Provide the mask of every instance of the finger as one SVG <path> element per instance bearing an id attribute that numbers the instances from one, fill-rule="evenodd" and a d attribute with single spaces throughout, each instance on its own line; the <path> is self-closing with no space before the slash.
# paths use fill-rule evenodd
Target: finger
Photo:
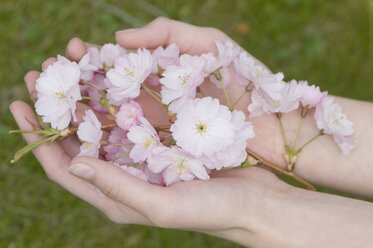
<path id="1" fill-rule="evenodd" d="M 79 157 L 72 160 L 71 165 L 69 168 L 69 172 L 76 176 L 81 178 L 91 183 L 97 187 L 106 195 L 113 200 L 118 201 L 134 209 L 148 217 L 151 216 L 154 209 L 160 209 L 164 203 L 161 198 L 165 196 L 165 188 L 150 184 L 144 181 L 124 172 L 116 166 L 104 161 L 87 157 Z"/>
<path id="2" fill-rule="evenodd" d="M 160 46 L 167 46 L 175 42 L 179 47 L 182 53 L 189 53 L 193 55 L 197 55 L 206 52 L 212 51 L 215 47 L 214 40 L 219 40 L 224 41 L 230 39 L 224 33 L 216 29 L 199 27 L 162 17 L 159 17 L 142 28 L 119 31 L 116 34 L 116 40 L 118 44 L 128 49 L 135 49 L 143 47 L 149 49 L 154 49 Z"/>
<path id="3" fill-rule="evenodd" d="M 47 67 L 57 61 L 57 59 L 53 57 L 51 57 L 49 58 L 43 62 L 42 67 L 42 69 L 43 71 L 47 69 Z"/>
<path id="4" fill-rule="evenodd" d="M 71 175 L 67 171 L 67 166 L 71 160 L 71 159 L 57 143 L 53 142 L 54 143 L 46 143 L 39 146 L 34 149 L 33 152 L 36 157 L 41 164 L 47 175 L 51 180 L 56 182 L 75 195 L 83 199 L 101 210 L 108 215 L 113 215 L 113 211 L 118 211 L 116 203 L 106 198 L 100 196 L 85 182 Z M 25 130 L 33 130 L 33 126 L 28 122 L 30 121 L 37 125 L 36 117 L 30 106 L 23 102 L 18 101 L 11 104 L 10 109 L 20 129 Z M 125 206 L 121 206 L 123 212 L 129 216 L 128 218 L 119 220 L 122 222 L 135 223 L 146 223 L 148 222 L 145 217 Z M 43 138 L 41 135 L 35 134 L 23 134 L 24 137 L 27 143 L 32 143 L 38 141 Z M 112 218 L 114 216 L 108 216 Z"/>
<path id="5" fill-rule="evenodd" d="M 70 59 L 71 60 L 78 62 L 84 56 L 87 51 L 87 48 L 91 47 L 95 47 L 99 49 L 100 49 L 100 46 L 94 44 L 88 43 L 85 42 L 80 39 L 75 37 L 76 38 L 71 39 L 68 44 L 66 48 L 66 57 Z"/>
<path id="6" fill-rule="evenodd" d="M 35 83 L 38 78 L 39 78 L 40 74 L 38 71 L 30 71 L 25 75 L 24 80 L 27 88 L 31 96 L 35 99 L 37 99 L 37 92 L 35 88 Z"/>

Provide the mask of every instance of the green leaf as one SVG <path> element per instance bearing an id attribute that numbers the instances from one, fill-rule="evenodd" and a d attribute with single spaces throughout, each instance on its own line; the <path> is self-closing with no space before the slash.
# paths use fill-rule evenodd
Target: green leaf
<path id="1" fill-rule="evenodd" d="M 20 159 L 31 151 L 38 146 L 44 143 L 49 141 L 53 141 L 57 139 L 59 136 L 59 134 L 54 135 L 46 139 L 41 140 L 31 144 L 29 144 L 19 150 L 15 153 L 14 158 L 9 162 L 14 163 L 15 163 L 20 160 Z"/>

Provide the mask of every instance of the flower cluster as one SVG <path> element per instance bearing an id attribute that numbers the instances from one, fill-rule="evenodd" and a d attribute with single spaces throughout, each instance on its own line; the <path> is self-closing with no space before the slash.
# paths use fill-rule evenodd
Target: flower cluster
<path id="1" fill-rule="evenodd" d="M 251 102 L 247 108 L 252 118 L 265 114 L 275 114 L 281 120 L 282 115 L 301 108 L 301 117 L 305 117 L 311 108 L 315 108 L 314 118 L 320 131 L 317 135 L 330 134 L 346 155 L 356 146 L 356 142 L 345 137 L 353 134 L 353 125 L 341 111 L 341 107 L 325 92 L 321 92 L 319 88 L 304 81 L 295 81 L 285 82 L 283 73 L 274 74 L 237 46 L 228 41 L 224 43 L 216 40 L 217 54 L 207 53 L 196 56 L 181 54 L 176 44 L 172 44 L 166 48 L 160 47 L 151 52 L 145 48 L 130 52 L 118 45 L 106 44 L 101 48 L 89 48 L 85 56 L 77 64 L 61 56 L 41 74 L 36 84 L 38 98 L 35 104 L 36 111 L 44 123 L 48 123 L 61 134 L 71 134 L 75 132 L 82 143 L 78 156 L 89 156 L 104 159 L 119 167 L 124 171 L 149 182 L 168 186 L 176 182 L 197 179 L 208 180 L 211 170 L 219 170 L 225 167 L 235 167 L 250 164 L 247 152 L 247 141 L 255 136 L 254 127 L 243 112 L 235 109 L 237 103 L 250 92 Z M 145 101 L 142 92 L 151 96 L 166 110 L 170 118 L 165 120 L 162 126 L 145 117 L 141 102 Z M 200 86 L 205 82 L 211 84 L 222 92 L 225 97 L 225 106 L 219 99 L 207 96 L 202 92 Z M 78 128 L 74 130 L 72 121 L 77 122 L 75 113 L 79 100 L 89 104 L 91 109 L 86 111 Z M 232 105 L 226 90 L 233 83 L 241 84 L 244 92 Z M 293 164 L 297 155 L 305 146 L 292 150 L 285 139 L 287 153 L 286 157 L 289 163 Z M 158 111 L 153 106 L 151 111 Z"/>

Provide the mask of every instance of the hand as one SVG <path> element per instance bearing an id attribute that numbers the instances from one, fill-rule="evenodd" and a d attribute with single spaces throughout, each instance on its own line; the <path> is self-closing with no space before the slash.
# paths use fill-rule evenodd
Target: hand
<path id="1" fill-rule="evenodd" d="M 294 173 L 313 183 L 356 194 L 373 197 L 373 167 L 371 163 L 373 155 L 370 151 L 373 144 L 373 131 L 371 127 L 373 120 L 373 104 L 344 98 L 336 97 L 336 101 L 342 106 L 344 112 L 355 125 L 355 132 L 351 139 L 359 141 L 359 145 L 348 157 L 343 155 L 331 136 L 325 135 L 319 138 L 302 151 L 298 158 Z M 141 46 L 150 49 L 175 43 L 180 47 L 181 52 L 198 55 L 205 52 L 216 52 L 214 40 L 226 41 L 231 39 L 221 31 L 213 28 L 199 27 L 164 18 L 158 18 L 142 28 L 116 32 L 116 42 L 127 49 L 136 49 Z M 248 148 L 273 163 L 286 168 L 286 163 L 282 157 L 285 153 L 284 142 L 278 120 L 274 115 L 265 115 L 251 120 L 254 124 L 256 137 L 248 141 Z M 284 115 L 283 120 L 288 140 L 294 140 L 300 120 L 300 112 L 293 111 L 292 113 Z M 302 145 L 318 132 L 313 116 L 314 112 L 310 111 L 303 123 L 302 133 L 297 144 Z M 205 83 L 201 88 L 206 94 L 220 98 L 220 102 L 225 103 L 224 95 L 213 84 Z M 232 103 L 243 92 L 243 88 L 237 84 L 231 84 L 228 88 L 228 93 Z M 75 40 L 76 49 L 73 57 L 77 59 L 86 51 L 83 41 Z M 247 107 L 251 100 L 248 95 L 237 105 L 237 109 L 241 110 L 248 116 Z M 70 44 L 73 51 L 74 44 Z M 256 60 L 256 62 L 263 65 L 260 61 Z"/>
<path id="2" fill-rule="evenodd" d="M 33 151 L 44 168 L 48 176 L 74 194 L 94 205 L 116 222 L 121 223 L 133 223 L 185 229 L 201 231 L 248 245 L 266 245 L 277 240 L 270 236 L 269 240 L 264 236 L 287 230 L 301 231 L 295 227 L 304 225 L 317 228 L 317 223 L 305 222 L 303 216 L 288 211 L 297 207 L 301 212 L 303 208 L 298 206 L 305 201 L 294 201 L 303 197 L 314 201 L 315 205 L 329 198 L 333 201 L 347 201 L 345 206 L 362 207 L 355 202 L 350 204 L 349 200 L 342 200 L 338 197 L 327 197 L 322 194 L 308 192 L 291 187 L 281 182 L 270 172 L 257 168 L 226 170 L 214 173 L 210 181 L 206 182 L 196 181 L 180 183 L 167 188 L 151 185 L 122 172 L 117 168 L 105 162 L 89 158 L 79 158 L 71 160 L 78 150 L 78 141 L 70 138 L 58 143 L 44 144 Z M 221 32 L 211 28 L 199 28 L 186 24 L 161 18 L 140 29 L 117 33 L 117 42 L 127 48 L 147 47 L 151 48 L 176 42 L 183 52 L 199 54 L 203 52 L 214 51 L 213 41 L 217 39 L 224 41 L 229 38 Z M 254 120 L 258 138 L 248 144 L 253 150 L 270 160 L 281 162 L 281 154 L 282 136 L 273 127 L 278 125 L 272 117 L 265 116 Z M 32 129 L 27 120 L 36 123 L 35 115 L 30 107 L 20 102 L 12 103 L 11 109 L 21 129 Z M 86 50 L 86 44 L 77 39 L 73 39 L 68 46 L 67 52 L 70 59 L 79 60 Z M 81 178 L 97 186 L 108 197 L 101 197 L 83 181 L 69 174 L 67 168 L 71 162 L 70 171 Z M 31 72 L 26 75 L 25 80 L 29 90 L 33 91 L 38 72 Z M 322 205 L 317 208 L 306 209 L 317 216 L 328 213 L 328 208 Z M 35 142 L 40 136 L 32 134 L 24 134 L 26 142 Z M 230 87 L 230 98 L 235 99 L 242 90 Z M 152 121 L 167 121 L 157 113 L 148 118 Z M 216 94 L 214 87 L 208 87 L 203 91 L 212 95 Z M 279 205 L 285 208 L 283 216 L 277 213 Z M 272 221 L 278 225 L 270 232 L 265 229 L 272 225 Z M 79 105 L 78 112 L 83 113 L 87 106 Z M 243 100 L 238 108 L 245 109 L 247 105 Z M 54 59 L 49 59 L 43 65 L 44 69 Z M 142 96 L 143 105 L 147 103 L 146 96 Z M 343 214 L 336 220 L 343 220 Z M 292 214 L 298 218 L 293 221 Z M 358 215 L 355 221 L 360 220 Z"/>

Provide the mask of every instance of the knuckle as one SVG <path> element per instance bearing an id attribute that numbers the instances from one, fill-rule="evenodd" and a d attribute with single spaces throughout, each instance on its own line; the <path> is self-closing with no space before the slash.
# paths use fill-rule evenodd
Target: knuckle
<path id="1" fill-rule="evenodd" d="M 222 31 L 216 28 L 212 27 L 205 27 L 206 31 L 210 33 L 216 38 L 225 39 L 229 37 Z"/>
<path id="2" fill-rule="evenodd" d="M 158 17 L 153 20 L 152 23 L 156 25 L 160 25 L 168 23 L 171 21 L 169 18 L 165 17 L 160 16 L 162 17 Z"/>
<path id="3" fill-rule="evenodd" d="M 103 192 L 110 198 L 115 200 L 120 201 L 122 200 L 120 187 L 119 186 L 115 184 L 112 184 L 108 183 L 110 184 L 105 185 Z"/>

